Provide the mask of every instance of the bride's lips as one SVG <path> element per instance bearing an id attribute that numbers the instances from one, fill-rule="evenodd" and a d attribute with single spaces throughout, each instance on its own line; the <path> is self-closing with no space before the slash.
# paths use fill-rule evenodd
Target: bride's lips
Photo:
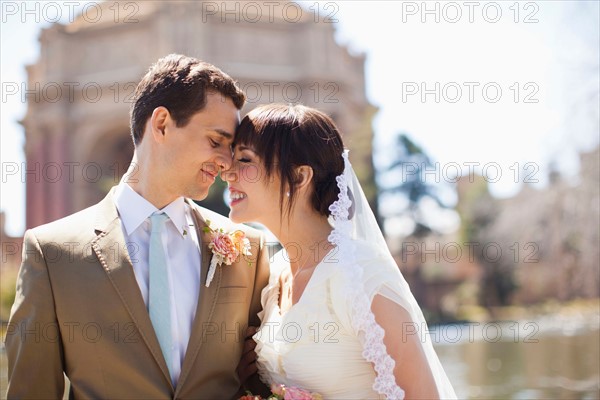
<path id="1" fill-rule="evenodd" d="M 238 190 L 230 187 L 229 189 L 230 199 L 230 206 L 233 206 L 232 207 L 237 204 L 244 200 L 247 196 L 245 193 Z"/>

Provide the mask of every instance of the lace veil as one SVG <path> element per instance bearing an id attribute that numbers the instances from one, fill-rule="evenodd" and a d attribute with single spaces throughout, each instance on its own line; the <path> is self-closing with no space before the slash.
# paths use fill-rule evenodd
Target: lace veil
<path id="1" fill-rule="evenodd" d="M 440 398 L 445 399 L 455 399 L 456 395 L 434 350 L 423 314 L 392 256 L 351 165 L 346 150 L 343 154 L 345 165 L 344 172 L 336 178 L 340 192 L 336 201 L 330 205 L 332 224 L 334 228 L 329 237 L 329 241 L 338 247 L 337 256 L 342 269 L 345 291 L 345 300 L 349 304 L 351 324 L 363 344 L 363 357 L 374 365 L 377 375 L 373 387 L 375 391 L 389 399 L 404 399 L 404 391 L 396 385 L 393 373 L 395 362 L 387 353 L 383 340 L 384 330 L 377 323 L 371 310 L 371 303 L 374 296 L 378 294 L 382 295 L 398 304 L 408 311 L 413 322 L 410 332 L 418 335 L 434 377 Z"/>

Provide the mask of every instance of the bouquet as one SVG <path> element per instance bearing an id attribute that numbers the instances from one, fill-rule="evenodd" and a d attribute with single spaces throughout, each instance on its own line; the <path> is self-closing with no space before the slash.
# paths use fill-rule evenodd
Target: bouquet
<path id="1" fill-rule="evenodd" d="M 264 399 L 260 396 L 256 396 L 249 392 L 245 395 L 239 398 L 239 400 L 323 400 L 323 397 L 319 393 L 311 392 L 295 387 L 288 386 L 281 384 L 272 384 L 270 389 L 272 393 L 268 398 Z"/>

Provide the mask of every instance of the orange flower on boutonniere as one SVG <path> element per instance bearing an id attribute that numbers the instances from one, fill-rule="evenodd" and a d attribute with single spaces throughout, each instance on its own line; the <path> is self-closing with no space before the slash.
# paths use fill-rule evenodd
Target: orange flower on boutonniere
<path id="1" fill-rule="evenodd" d="M 209 287 L 218 266 L 223 264 L 230 265 L 237 260 L 240 255 L 248 256 L 251 255 L 250 250 L 250 243 L 243 231 L 239 230 L 229 233 L 225 233 L 224 229 L 217 229 L 215 230 L 210 227 L 210 221 L 206 221 L 207 226 L 202 230 L 206 233 L 211 233 L 211 240 L 208 246 L 213 254 L 210 265 L 205 286 Z M 249 266 L 252 266 L 249 261 Z"/>

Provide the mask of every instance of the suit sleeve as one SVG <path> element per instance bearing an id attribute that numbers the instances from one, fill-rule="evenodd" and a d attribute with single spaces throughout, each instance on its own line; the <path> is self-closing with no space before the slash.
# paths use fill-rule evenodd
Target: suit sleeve
<path id="1" fill-rule="evenodd" d="M 62 345 L 54 305 L 54 300 L 46 261 L 40 244 L 32 231 L 27 231 L 24 236 L 23 259 L 17 279 L 16 294 L 10 317 L 5 340 L 5 344 L 8 361 L 8 380 L 7 399 L 29 398 L 34 399 L 62 398 L 64 393 L 63 356 Z"/>
<path id="2" fill-rule="evenodd" d="M 270 273 L 269 253 L 264 234 L 261 234 L 259 238 L 258 254 L 256 264 L 256 271 L 252 297 L 249 312 L 248 325 L 258 327 L 262 324 L 257 314 L 262 310 L 261 299 L 262 289 L 268 284 Z M 247 379 L 243 386 L 235 397 L 236 399 L 245 394 L 244 391 L 248 390 L 256 395 L 262 395 L 264 399 L 271 394 L 266 385 L 260 380 L 259 375 L 255 373 Z"/>
<path id="3" fill-rule="evenodd" d="M 252 297 L 250 306 L 248 322 L 250 327 L 251 326 L 259 327 L 261 323 L 257 313 L 260 312 L 262 308 L 261 301 L 261 296 L 263 288 L 268 284 L 270 274 L 269 253 L 268 249 L 266 245 L 266 240 L 264 234 L 261 234 L 259 238 L 259 253 L 257 257 L 257 261 L 255 278 Z"/>

